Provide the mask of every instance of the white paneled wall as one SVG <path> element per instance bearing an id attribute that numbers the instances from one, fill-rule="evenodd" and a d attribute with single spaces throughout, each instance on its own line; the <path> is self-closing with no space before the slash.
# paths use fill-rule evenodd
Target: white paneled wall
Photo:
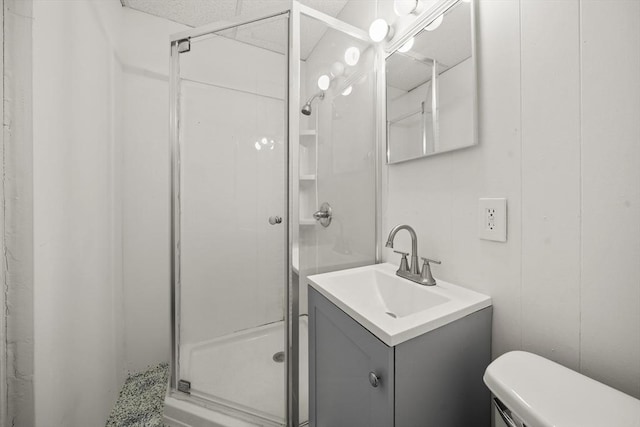
<path id="1" fill-rule="evenodd" d="M 575 369 L 579 366 L 580 216 L 580 112 L 579 0 L 555 2 L 525 1 L 521 3 L 521 88 L 520 93 L 522 109 L 521 122 L 522 230 L 522 346 Z"/>
<path id="2" fill-rule="evenodd" d="M 120 53 L 123 64 L 123 95 L 122 100 L 123 146 L 123 275 L 125 302 L 125 364 L 127 371 L 140 371 L 149 365 L 168 361 L 170 357 L 170 253 L 169 232 L 170 228 L 169 151 L 169 87 L 168 83 L 169 55 L 169 35 L 184 30 L 185 26 L 123 7 L 122 45 Z"/>
<path id="3" fill-rule="evenodd" d="M 411 223 L 418 232 L 420 254 L 442 259 L 443 265 L 434 267 L 435 276 L 490 294 L 494 302 L 493 356 L 515 348 L 536 352 L 640 398 L 640 121 L 640 2 L 583 0 L 545 1 L 480 0 L 478 13 L 479 147 L 385 168 L 384 231 L 397 223 Z M 502 244 L 477 239 L 477 205 L 479 197 L 506 197 L 508 201 L 508 241 Z M 386 260 L 397 262 L 395 255 L 385 251 Z M 383 0 L 379 9 L 383 15 L 388 1 Z"/>
<path id="4" fill-rule="evenodd" d="M 640 397 L 640 93 L 638 77 L 640 73 L 640 1 L 626 1 L 582 1 L 580 10 L 581 80 L 581 208 L 580 367 L 584 373 Z"/>
<path id="5" fill-rule="evenodd" d="M 121 70 L 115 55 L 119 5 L 105 2 L 34 1 L 33 6 L 33 170 L 34 361 L 35 425 L 57 427 L 92 426 L 103 425 L 116 398 L 123 380 L 123 344 L 120 221 L 117 201 L 121 199 L 121 189 L 116 184 L 122 166 L 116 155 L 119 151 L 117 102 Z"/>
<path id="6" fill-rule="evenodd" d="M 168 361 L 170 356 L 169 311 L 169 278 L 170 270 L 169 235 L 169 168 L 168 127 L 161 124 L 168 122 L 168 80 L 127 67 L 123 75 L 123 93 L 122 114 L 124 147 L 123 152 L 123 261 L 125 343 L 125 354 L 126 370 L 131 372 L 140 371 L 149 365 Z"/>

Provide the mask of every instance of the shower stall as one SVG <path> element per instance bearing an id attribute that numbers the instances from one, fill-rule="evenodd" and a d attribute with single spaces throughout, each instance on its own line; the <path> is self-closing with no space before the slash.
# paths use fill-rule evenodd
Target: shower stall
<path id="1" fill-rule="evenodd" d="M 306 277 L 311 274 L 374 263 L 377 259 L 379 162 L 380 132 L 377 127 L 380 51 L 369 42 L 366 32 L 295 2 L 288 10 L 197 28 L 171 37 L 171 107 L 170 116 L 172 172 L 172 374 L 165 415 L 168 425 L 224 425 L 223 417 L 241 420 L 249 425 L 284 426 L 306 425 L 308 418 L 308 379 Z"/>

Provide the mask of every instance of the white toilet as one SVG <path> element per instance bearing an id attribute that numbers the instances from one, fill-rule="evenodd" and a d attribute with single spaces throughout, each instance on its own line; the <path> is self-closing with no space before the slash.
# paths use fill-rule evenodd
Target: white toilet
<path id="1" fill-rule="evenodd" d="M 502 355 L 490 364 L 484 373 L 484 381 L 493 394 L 493 400 L 496 410 L 496 426 L 524 427 L 640 427 L 640 400 L 634 398 L 558 364 L 536 355 L 520 351 L 514 351 Z"/>

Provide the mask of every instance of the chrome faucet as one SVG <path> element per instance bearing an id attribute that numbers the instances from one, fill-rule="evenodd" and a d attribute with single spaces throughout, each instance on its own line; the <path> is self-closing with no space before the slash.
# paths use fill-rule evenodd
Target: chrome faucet
<path id="1" fill-rule="evenodd" d="M 411 256 L 411 260 L 410 267 L 408 271 L 410 273 L 419 276 L 420 273 L 418 265 L 417 242 L 417 236 L 414 229 L 408 225 L 395 225 L 390 232 L 385 246 L 389 248 L 393 248 L 393 242 L 397 232 L 403 229 L 407 230 L 410 234 L 412 242 Z M 405 258 L 407 254 L 403 254 L 403 258 Z M 397 273 L 401 273 L 399 269 Z M 396 252 L 399 253 L 403 252 Z"/>
<path id="2" fill-rule="evenodd" d="M 433 260 L 422 257 L 424 261 L 422 268 L 422 274 L 418 265 L 417 240 L 417 236 L 414 229 L 408 225 L 397 225 L 391 229 L 385 246 L 393 249 L 393 242 L 397 232 L 403 229 L 407 230 L 410 234 L 412 240 L 411 257 L 411 261 L 409 265 L 407 259 L 408 253 L 397 251 L 393 251 L 402 255 L 401 263 L 399 268 L 396 272 L 396 275 L 426 286 L 434 286 L 436 282 L 432 275 L 429 263 L 441 264 L 440 261 Z"/>

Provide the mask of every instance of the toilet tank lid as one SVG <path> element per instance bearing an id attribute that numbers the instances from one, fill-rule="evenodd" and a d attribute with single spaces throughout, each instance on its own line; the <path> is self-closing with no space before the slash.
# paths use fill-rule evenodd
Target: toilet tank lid
<path id="1" fill-rule="evenodd" d="M 493 393 L 498 398 L 529 427 L 577 427 L 594 426 L 640 427 L 640 400 L 634 398 L 565 367 L 539 356 L 527 352 L 513 351 L 499 357 L 489 365 L 484 374 L 484 382 Z"/>

